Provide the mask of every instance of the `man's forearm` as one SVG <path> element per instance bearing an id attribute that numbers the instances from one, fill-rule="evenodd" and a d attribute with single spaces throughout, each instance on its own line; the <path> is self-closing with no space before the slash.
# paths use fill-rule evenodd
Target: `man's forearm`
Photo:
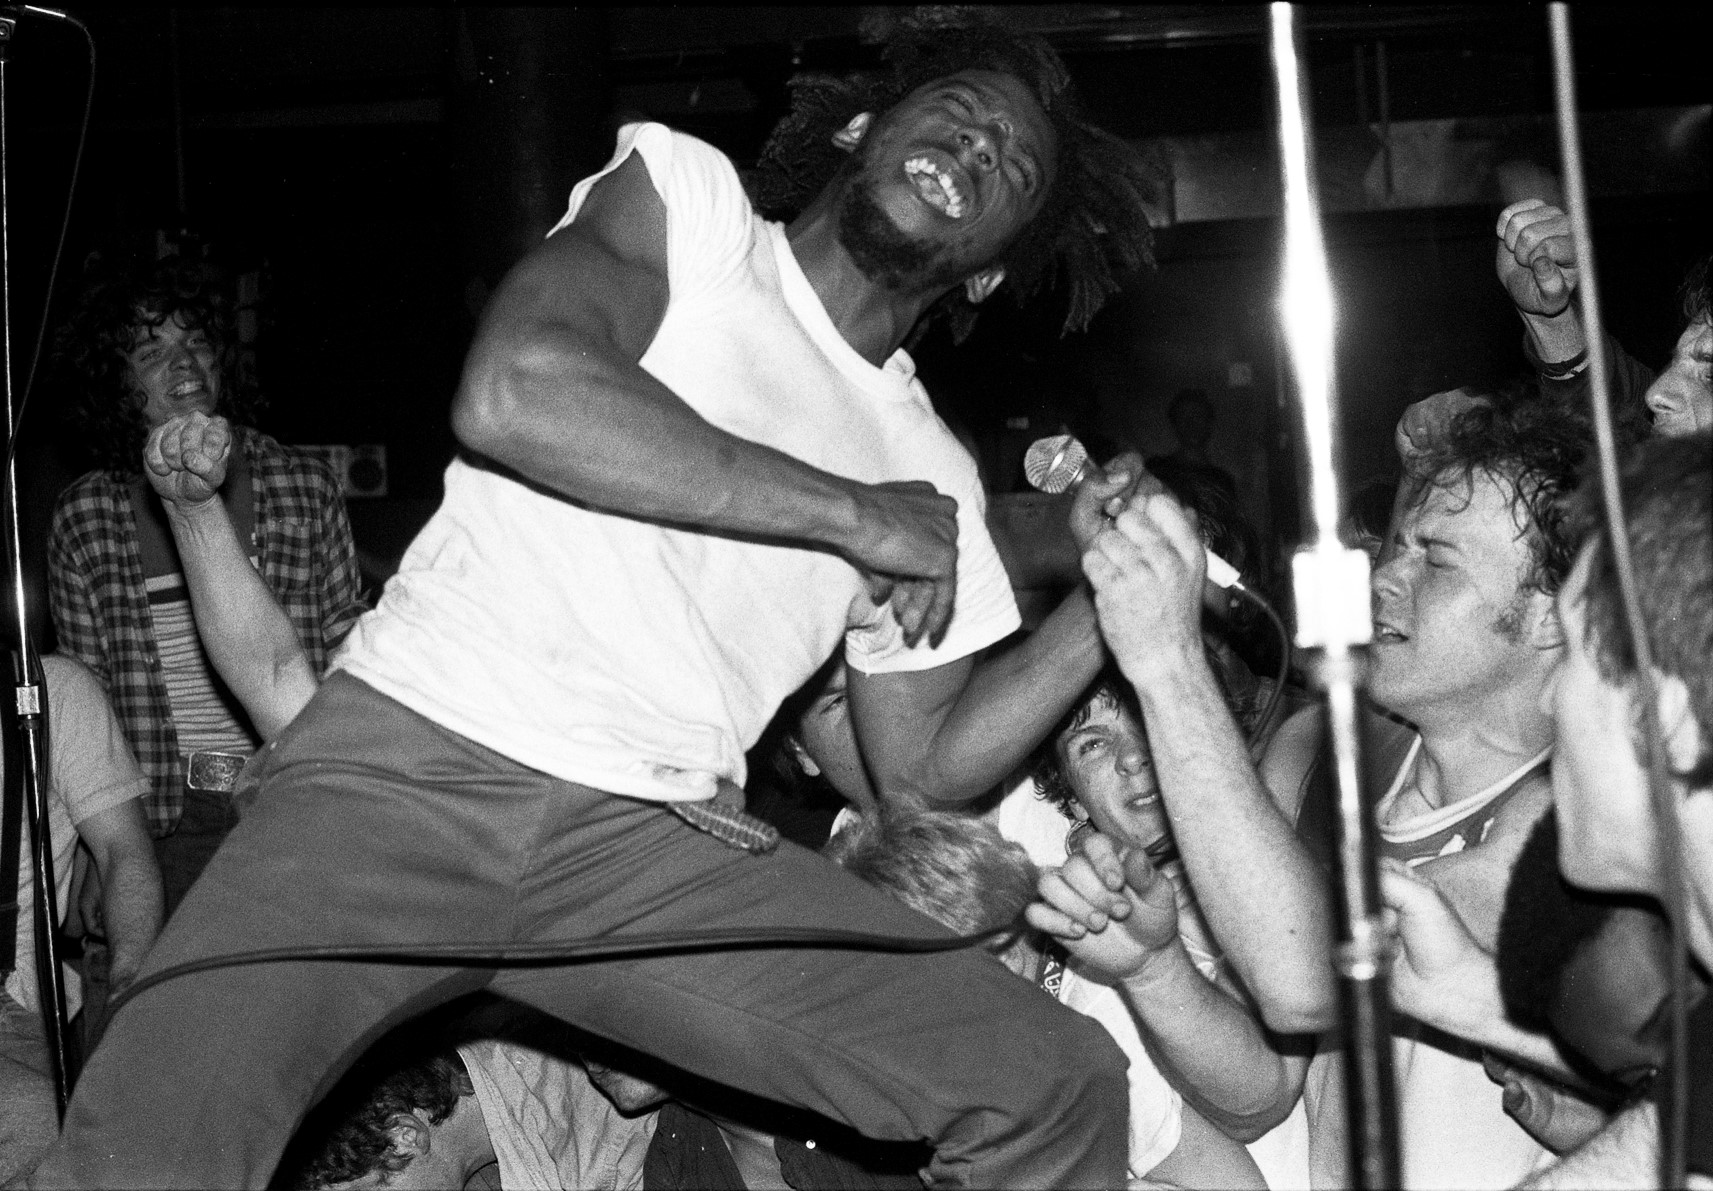
<path id="1" fill-rule="evenodd" d="M 1576 306 L 1573 302 L 1557 315 L 1547 316 L 1518 312 L 1541 362 L 1548 367 L 1569 361 L 1586 351 L 1587 341 Z"/>
<path id="2" fill-rule="evenodd" d="M 246 556 L 227 511 L 217 498 L 191 508 L 164 501 L 189 592 L 198 633 L 213 667 L 240 700 L 263 738 L 270 738 L 292 720 L 314 692 L 318 681 L 287 614 Z"/>
<path id="3" fill-rule="evenodd" d="M 555 329 L 526 326 L 493 339 L 473 353 L 453 419 L 460 441 L 533 481 L 582 503 L 633 517 L 719 531 L 835 546 L 856 528 L 855 484 L 779 451 L 716 428 L 646 370 Z"/>
<path id="4" fill-rule="evenodd" d="M 103 872 L 102 909 L 104 927 L 111 952 L 111 966 L 114 985 L 124 985 L 135 977 L 160 931 L 163 914 L 161 879 L 152 852 L 110 856 Z"/>
<path id="5" fill-rule="evenodd" d="M 1239 1141 L 1251 1141 L 1285 1118 L 1294 1103 L 1296 1091 L 1283 1058 L 1270 1046 L 1261 1027 L 1249 1011 L 1201 975 L 1180 943 L 1157 956 L 1142 974 L 1125 981 L 1121 987 L 1150 1042 L 1149 1048 L 1172 1084 L 1206 1116 Z"/>
<path id="6" fill-rule="evenodd" d="M 980 663 L 934 737 L 922 789 L 930 800 L 940 804 L 965 802 L 985 792 L 1008 776 L 1049 732 L 1098 673 L 1105 657 L 1092 602 L 1079 584 L 1025 641 L 1003 654 Z"/>
<path id="7" fill-rule="evenodd" d="M 1618 1115 L 1599 1134 L 1555 1165 L 1526 1181 L 1522 1186 L 1540 1191 L 1580 1191 L 1593 1187 L 1642 1191 L 1658 1187 L 1659 1133 L 1657 1110 L 1651 1102 L 1645 1102 Z"/>
<path id="8" fill-rule="evenodd" d="M 1330 958 L 1329 910 L 1323 877 L 1272 799 L 1248 757 L 1247 747 L 1203 656 L 1199 653 L 1151 659 L 1146 673 L 1126 673 L 1138 690 L 1153 758 L 1176 842 L 1206 921 L 1271 1028 L 1280 1033 L 1307 1033 L 1326 1028 L 1335 1019 L 1336 1005 Z"/>

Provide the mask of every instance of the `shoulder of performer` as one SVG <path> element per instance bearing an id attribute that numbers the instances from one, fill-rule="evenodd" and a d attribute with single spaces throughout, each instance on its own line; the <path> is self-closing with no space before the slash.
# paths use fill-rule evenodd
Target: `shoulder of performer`
<path id="1" fill-rule="evenodd" d="M 566 215 L 552 231 L 557 232 L 575 221 L 591 190 L 634 155 L 640 159 L 667 215 L 669 264 L 675 297 L 710 282 L 737 265 L 752 248 L 758 220 L 735 165 L 724 153 L 698 138 L 657 123 L 631 123 L 620 128 L 613 156 L 601 170 L 579 182 L 572 191 Z"/>

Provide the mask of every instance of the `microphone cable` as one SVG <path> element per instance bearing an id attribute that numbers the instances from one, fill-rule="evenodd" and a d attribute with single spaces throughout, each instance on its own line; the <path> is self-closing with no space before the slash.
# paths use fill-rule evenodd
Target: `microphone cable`
<path id="1" fill-rule="evenodd" d="M 1281 617 L 1269 601 L 1239 580 L 1225 590 L 1246 600 L 1263 612 L 1271 624 L 1279 644 L 1279 661 L 1274 678 L 1274 684 L 1262 713 L 1249 733 L 1247 742 L 1252 753 L 1268 736 L 1282 704 L 1282 697 L 1294 659 L 1294 650 L 1292 638 Z"/>
<path id="2" fill-rule="evenodd" d="M 468 942 L 347 945 L 335 944 L 250 949 L 185 961 L 143 976 L 108 1001 L 108 1015 L 151 988 L 184 976 L 229 967 L 292 962 L 358 962 L 416 966 L 449 966 L 508 968 L 563 966 L 603 960 L 706 951 L 809 948 L 924 954 L 947 952 L 980 945 L 1009 932 L 1009 927 L 938 939 L 916 938 L 834 928 L 735 929 L 642 934 L 619 939 L 590 939 L 502 945 Z M 1272 691 L 1247 741 L 1251 748 L 1264 738 L 1276 717 L 1293 658 L 1292 640 L 1279 614 L 1265 598 L 1239 581 L 1225 589 L 1255 605 L 1267 616 L 1279 640 L 1280 658 Z"/>
<path id="3" fill-rule="evenodd" d="M 1669 922 L 1667 1089 L 1661 1109 L 1658 1170 L 1661 1187 L 1684 1186 L 1688 1103 L 1685 888 L 1681 830 L 1673 788 L 1666 767 L 1667 754 L 1659 712 L 1649 636 L 1641 607 L 1622 498 L 1611 410 L 1605 339 L 1598 290 L 1577 106 L 1569 8 L 1564 2 L 1553 2 L 1548 7 L 1557 128 L 1569 216 L 1581 275 L 1578 283 L 1589 359 L 1590 400 L 1607 534 L 1625 625 L 1635 660 L 1634 675 L 1648 788 L 1659 826 L 1661 901 Z"/>
<path id="4" fill-rule="evenodd" d="M 109 1015 L 150 988 L 187 975 L 229 967 L 292 962 L 354 962 L 417 966 L 448 966 L 506 968 L 565 966 L 602 960 L 714 951 L 805 948 L 927 954 L 966 949 L 1010 933 L 1010 926 L 984 932 L 940 938 L 918 938 L 837 928 L 793 927 L 657 932 L 623 937 L 497 945 L 475 942 L 381 944 L 332 944 L 250 949 L 184 961 L 143 976 L 108 1001 Z"/>
<path id="5" fill-rule="evenodd" d="M 84 22 L 71 14 L 23 4 L 22 12 L 62 21 L 76 27 L 82 34 L 87 45 L 88 66 L 86 91 L 59 234 L 51 261 L 42 309 L 25 383 L 10 429 L 6 463 L 8 470 L 15 459 L 18 438 L 40 365 L 60 265 L 62 261 L 90 125 L 96 82 L 97 51 L 92 33 Z"/>

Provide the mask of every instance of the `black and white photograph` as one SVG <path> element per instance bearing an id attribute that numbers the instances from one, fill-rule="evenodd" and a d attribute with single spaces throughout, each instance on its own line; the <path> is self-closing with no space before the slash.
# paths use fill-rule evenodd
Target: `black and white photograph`
<path id="1" fill-rule="evenodd" d="M 0 1114 L 0 1188 L 540 1191 L 1713 1189 L 1713 95 L 1713 9 L 1553 3 L 746 6 L 0 4 L 0 743 Z"/>

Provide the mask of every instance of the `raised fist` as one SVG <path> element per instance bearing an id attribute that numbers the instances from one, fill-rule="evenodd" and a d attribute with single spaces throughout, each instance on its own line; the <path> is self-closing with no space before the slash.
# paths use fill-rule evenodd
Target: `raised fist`
<path id="1" fill-rule="evenodd" d="M 192 411 L 172 418 L 151 432 L 144 449 L 144 469 L 150 483 L 163 502 L 184 507 L 203 504 L 215 497 L 226 476 L 233 438 L 230 426 L 225 418 Z"/>
<path id="2" fill-rule="evenodd" d="M 1496 273 L 1516 306 L 1522 313 L 1554 318 L 1568 307 L 1578 279 L 1578 265 L 1568 214 L 1537 199 L 1525 199 L 1504 209 L 1499 216 L 1496 232 L 1500 242 L 1496 249 Z"/>

